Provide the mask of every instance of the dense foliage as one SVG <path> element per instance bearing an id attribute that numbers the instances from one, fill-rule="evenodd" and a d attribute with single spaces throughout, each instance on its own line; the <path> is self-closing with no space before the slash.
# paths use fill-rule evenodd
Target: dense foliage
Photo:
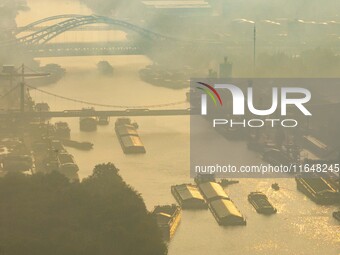
<path id="1" fill-rule="evenodd" d="M 152 216 L 147 211 L 141 196 L 137 193 L 123 181 L 114 165 L 110 164 L 103 164 L 95 167 L 92 175 L 80 183 L 69 183 L 66 178 L 55 172 L 48 175 L 39 174 L 28 176 L 16 173 L 8 174 L 0 180 L 0 254 L 14 255 L 62 255 L 95 255 L 107 254 L 118 255 L 159 255 L 168 253 L 166 247 L 162 241 L 156 224 Z"/>

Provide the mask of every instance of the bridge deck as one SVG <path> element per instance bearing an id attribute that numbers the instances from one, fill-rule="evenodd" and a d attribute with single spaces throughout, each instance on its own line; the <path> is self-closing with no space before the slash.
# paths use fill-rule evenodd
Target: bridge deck
<path id="1" fill-rule="evenodd" d="M 14 117 L 14 118 L 18 117 L 39 118 L 68 117 L 98 117 L 102 116 L 115 117 L 143 116 L 183 116 L 192 114 L 192 109 L 177 109 L 159 110 L 137 109 L 132 109 L 130 110 L 125 110 L 103 111 L 91 111 L 75 110 L 71 110 L 48 112 L 15 112 L 14 111 L 8 112 L 0 112 L 0 118 Z"/>

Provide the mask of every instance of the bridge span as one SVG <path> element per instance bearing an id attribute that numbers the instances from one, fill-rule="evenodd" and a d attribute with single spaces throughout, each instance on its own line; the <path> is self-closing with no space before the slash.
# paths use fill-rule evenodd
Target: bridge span
<path id="1" fill-rule="evenodd" d="M 63 118 L 86 117 L 125 117 L 148 116 L 182 116 L 189 115 L 195 113 L 189 108 L 187 109 L 166 109 L 160 110 L 138 109 L 117 110 L 99 111 L 70 110 L 59 111 L 41 112 L 31 111 L 27 112 L 13 111 L 8 111 L 0 112 L 0 118 Z"/>
<path id="2" fill-rule="evenodd" d="M 51 43 L 43 45 L 39 47 L 32 48 L 27 51 L 31 52 L 35 57 L 53 57 L 76 56 L 88 56 L 111 55 L 145 55 L 147 48 L 137 44 L 128 42 L 109 42 L 105 43 Z"/>

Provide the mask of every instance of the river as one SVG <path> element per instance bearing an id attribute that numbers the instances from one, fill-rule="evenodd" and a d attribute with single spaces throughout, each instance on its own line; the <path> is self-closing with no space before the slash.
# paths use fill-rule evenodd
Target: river
<path id="1" fill-rule="evenodd" d="M 169 255 L 202 255 L 209 254 L 220 255 L 224 254 L 247 255 L 291 255 L 340 255 L 340 226 L 330 215 L 336 208 L 332 206 L 318 206 L 297 191 L 294 179 L 279 179 L 280 191 L 275 192 L 269 187 L 275 180 L 259 179 L 241 179 L 240 183 L 228 187 L 226 191 L 247 218 L 247 227 L 219 227 L 209 210 L 199 211 L 184 211 L 181 224 L 176 234 L 169 244 Z M 109 126 L 99 126 L 97 132 L 89 133 L 80 132 L 78 119 L 64 119 L 70 124 L 72 139 L 94 142 L 94 150 L 87 152 L 67 149 L 74 156 L 80 168 L 80 178 L 85 178 L 90 175 L 94 166 L 99 163 L 112 162 L 118 167 L 124 180 L 141 193 L 150 211 L 155 205 L 174 203 L 175 201 L 170 192 L 170 185 L 192 182 L 189 176 L 189 117 L 137 117 L 132 119 L 139 124 L 139 133 L 148 152 L 144 155 L 124 155 L 115 134 L 113 124 L 116 119 L 112 118 Z M 88 101 L 119 105 L 145 105 L 165 103 L 185 100 L 185 90 L 173 90 L 151 86 L 139 79 L 138 71 L 152 62 L 145 56 L 97 56 L 95 57 L 40 58 L 41 64 L 56 63 L 67 69 L 65 77 L 56 83 L 41 89 L 57 94 Z M 44 17 L 66 13 L 91 14 L 90 10 L 75 1 L 31 0 L 27 1 L 32 11 L 21 13 L 17 19 L 19 27 Z M 255 190 L 265 192 L 278 210 L 278 214 L 268 217 L 257 214 L 247 200 L 248 193 Z M 52 110 L 77 109 L 87 106 L 61 100 L 51 96 L 32 91 L 32 96 L 36 102 L 48 102 Z M 230 142 L 227 154 L 239 154 L 245 157 L 254 157 L 243 142 Z M 115 72 L 113 77 L 104 77 L 97 73 L 96 64 L 101 60 L 106 60 L 113 64 Z M 112 32 L 115 37 L 124 38 L 124 32 Z M 78 35 L 79 40 L 85 40 L 92 35 Z"/>

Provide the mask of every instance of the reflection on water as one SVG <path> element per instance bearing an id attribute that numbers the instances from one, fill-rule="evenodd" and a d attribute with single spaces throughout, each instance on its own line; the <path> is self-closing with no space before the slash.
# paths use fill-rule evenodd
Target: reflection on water
<path id="1" fill-rule="evenodd" d="M 317 206 L 298 192 L 293 179 L 278 180 L 281 190 L 276 192 L 270 189 L 271 180 L 246 179 L 227 188 L 227 192 L 247 218 L 247 227 L 219 227 L 209 211 L 184 211 L 182 222 L 174 238 L 169 245 L 169 255 L 233 254 L 254 255 L 290 254 L 305 255 L 321 254 L 338 255 L 340 248 L 339 224 L 330 216 L 335 207 Z M 121 170 L 121 174 L 125 180 L 141 193 L 149 209 L 158 204 L 166 204 L 175 202 L 170 193 L 170 185 L 191 182 L 189 178 L 189 117 L 139 117 L 134 119 L 140 126 L 139 133 L 148 153 L 144 155 L 124 155 L 114 132 L 114 117 L 109 126 L 100 126 L 95 133 L 80 133 L 78 119 L 67 119 L 72 130 L 72 139 L 90 141 L 94 144 L 94 150 L 87 152 L 70 149 L 80 167 L 80 177 L 84 178 L 90 174 L 95 164 L 103 162 L 114 162 Z M 42 89 L 58 94 L 89 101 L 110 104 L 139 105 L 164 103 L 185 100 L 185 90 L 170 90 L 149 85 L 139 79 L 138 70 L 151 63 L 148 58 L 141 56 L 117 56 L 115 57 L 86 57 L 41 59 L 42 64 L 55 63 L 62 65 L 67 71 L 66 76 L 57 83 Z M 257 214 L 246 199 L 249 192 L 257 190 L 265 192 L 278 210 L 278 214 L 269 217 Z M 35 1 L 31 0 L 29 4 L 33 3 L 31 14 L 19 17 L 20 22 L 28 22 L 28 17 L 39 18 L 42 12 L 34 7 L 38 2 L 50 10 L 44 16 L 60 13 L 52 7 L 63 2 L 68 8 L 63 13 L 71 13 L 80 8 L 76 1 Z M 44 101 L 49 103 L 52 110 L 71 109 L 78 109 L 87 105 L 64 101 L 32 91 L 33 98 L 38 102 Z M 114 66 L 115 72 L 113 77 L 103 77 L 96 71 L 96 63 L 101 60 L 107 60 Z M 226 154 L 236 150 L 243 157 L 247 157 L 248 152 L 245 144 L 238 143 L 236 147 L 231 141 Z M 81 11 L 88 12 L 86 8 L 82 7 Z"/>

